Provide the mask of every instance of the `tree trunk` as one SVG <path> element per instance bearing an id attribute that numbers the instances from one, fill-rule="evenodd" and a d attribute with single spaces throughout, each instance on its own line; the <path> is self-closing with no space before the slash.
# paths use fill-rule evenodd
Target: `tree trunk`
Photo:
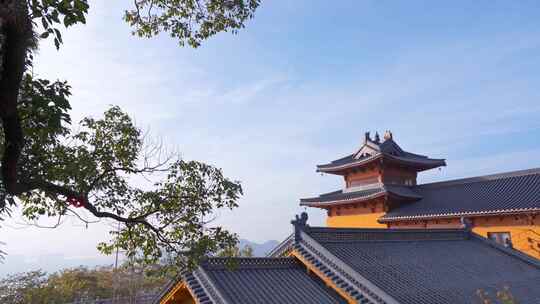
<path id="1" fill-rule="evenodd" d="M 2 181 L 7 193 L 12 193 L 16 191 L 18 181 L 17 176 L 17 165 L 24 142 L 23 134 L 17 109 L 19 90 L 22 78 L 26 65 L 26 56 L 28 51 L 33 44 L 33 32 L 32 25 L 25 0 L 0 0 L 0 56 L 0 121 L 2 125 L 4 134 L 4 142 L 1 163 L 1 169 Z"/>

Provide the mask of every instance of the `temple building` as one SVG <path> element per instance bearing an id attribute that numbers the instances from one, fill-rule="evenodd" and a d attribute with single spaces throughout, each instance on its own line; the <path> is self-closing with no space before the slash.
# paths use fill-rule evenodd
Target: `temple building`
<path id="1" fill-rule="evenodd" d="M 404 151 L 394 140 L 392 133 L 387 130 L 382 139 L 376 133 L 373 139 L 367 132 L 361 147 L 349 155 L 316 168 L 320 172 L 343 176 L 344 185 L 343 189 L 300 200 L 302 206 L 321 208 L 327 211 L 327 227 L 310 227 L 306 212 L 292 220 L 293 233 L 269 253 L 268 257 L 250 258 L 220 258 L 210 257 L 202 261 L 196 269 L 183 271 L 181 275 L 167 285 L 155 300 L 155 304 L 257 304 L 284 303 L 315 304 L 338 303 L 405 304 L 510 303 L 495 299 L 496 295 L 511 296 L 520 304 L 540 304 L 540 169 L 535 169 L 426 184 L 417 184 L 417 173 L 447 165 L 446 161 Z M 479 294 L 490 294 L 491 302 L 482 300 Z"/>
<path id="2" fill-rule="evenodd" d="M 373 304 L 433 304 L 484 303 L 478 295 L 480 290 L 489 294 L 492 300 L 497 292 L 507 290 L 519 304 L 540 304 L 540 261 L 511 248 L 506 247 L 472 232 L 468 224 L 459 229 L 396 229 L 311 227 L 307 225 L 307 213 L 293 221 L 294 233 L 272 251 L 268 258 L 209 258 L 201 263 L 195 270 L 187 271 L 171 282 L 155 300 L 155 304 L 264 304 L 285 303 L 308 304 L 352 303 Z"/>
<path id="3" fill-rule="evenodd" d="M 318 172 L 343 176 L 344 180 L 343 189 L 300 200 L 300 205 L 325 209 L 327 213 L 327 227 L 366 228 L 461 228 L 461 218 L 470 219 L 475 233 L 492 239 L 506 246 L 511 246 L 532 256 L 540 259 L 540 169 L 534 169 L 425 184 L 417 184 L 417 173 L 446 165 L 445 159 L 435 159 L 405 151 L 395 142 L 391 131 L 386 131 L 381 141 L 377 133 L 373 138 L 366 132 L 363 143 L 354 153 L 326 164 L 316 166 Z"/>

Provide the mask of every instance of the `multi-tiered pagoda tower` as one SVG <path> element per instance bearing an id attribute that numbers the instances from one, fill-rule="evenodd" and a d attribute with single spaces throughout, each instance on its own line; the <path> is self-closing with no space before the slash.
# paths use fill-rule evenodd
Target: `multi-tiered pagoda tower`
<path id="1" fill-rule="evenodd" d="M 386 227 L 388 226 L 377 221 L 388 211 L 401 205 L 411 203 L 422 198 L 409 187 L 416 185 L 418 172 L 424 171 L 446 165 L 444 159 L 433 159 L 425 156 L 404 151 L 394 140 L 391 131 L 386 131 L 381 141 L 377 132 L 372 140 L 369 132 L 365 133 L 364 141 L 360 148 L 352 154 L 323 165 L 317 165 L 317 171 L 330 174 L 340 175 L 344 177 L 345 185 L 343 189 L 321 195 L 317 197 L 301 199 L 301 205 L 326 209 L 328 213 L 327 223 L 328 227 Z"/>
<path id="2" fill-rule="evenodd" d="M 326 209 L 328 214 L 327 227 L 366 228 L 389 228 L 448 229 L 463 227 L 463 221 L 469 222 L 474 232 L 506 246 L 511 246 L 540 259 L 540 168 L 494 174 L 426 184 L 417 184 L 417 173 L 423 171 L 446 165 L 444 159 L 434 159 L 404 151 L 394 140 L 391 132 L 387 131 L 381 140 L 376 133 L 373 140 L 367 132 L 361 147 L 350 155 L 327 164 L 317 166 L 317 171 L 343 176 L 345 184 L 343 189 L 311 198 L 301 199 L 301 205 Z"/>

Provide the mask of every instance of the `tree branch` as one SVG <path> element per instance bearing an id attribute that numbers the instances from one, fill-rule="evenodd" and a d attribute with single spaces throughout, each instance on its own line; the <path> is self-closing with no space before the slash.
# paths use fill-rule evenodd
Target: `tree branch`
<path id="1" fill-rule="evenodd" d="M 146 166 L 142 168 L 138 169 L 134 169 L 125 167 L 115 167 L 104 170 L 103 172 L 92 181 L 88 187 L 87 191 L 88 193 L 92 190 L 93 190 L 97 183 L 103 179 L 103 178 L 109 174 L 119 171 L 121 171 L 134 174 L 143 173 L 165 172 L 169 169 L 167 168 L 163 169 L 159 169 L 162 167 L 167 163 L 159 163 L 152 167 Z"/>

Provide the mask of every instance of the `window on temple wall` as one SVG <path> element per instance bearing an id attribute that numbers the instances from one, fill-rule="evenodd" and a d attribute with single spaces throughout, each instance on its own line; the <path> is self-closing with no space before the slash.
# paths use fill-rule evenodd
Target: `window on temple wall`
<path id="1" fill-rule="evenodd" d="M 510 232 L 488 232 L 488 238 L 498 243 L 507 247 L 511 247 L 511 237 Z"/>
<path id="2" fill-rule="evenodd" d="M 350 183 L 350 187 L 354 187 L 358 186 L 367 185 L 371 184 L 378 183 L 378 177 L 374 176 L 376 177 L 369 177 L 351 180 Z"/>

